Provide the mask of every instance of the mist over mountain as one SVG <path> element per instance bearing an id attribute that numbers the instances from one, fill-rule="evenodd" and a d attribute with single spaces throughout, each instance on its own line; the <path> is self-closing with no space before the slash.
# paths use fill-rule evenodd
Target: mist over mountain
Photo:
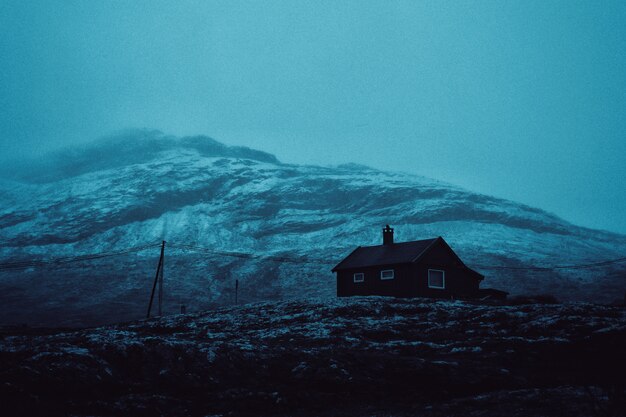
<path id="1" fill-rule="evenodd" d="M 196 150 L 200 156 L 213 157 L 219 156 L 243 158 L 273 163 L 278 163 L 276 157 L 267 153 L 241 146 L 227 146 L 207 136 L 191 136 L 180 138 L 163 134 L 159 130 L 136 129 L 121 132 L 95 141 L 90 143 L 61 149 L 51 152 L 43 157 L 29 159 L 25 161 L 13 162 L 8 161 L 0 173 L 5 177 L 27 182 L 50 182 L 95 171 L 115 168 L 147 161 L 156 158 L 160 153 L 174 149 Z"/>
<path id="2" fill-rule="evenodd" d="M 280 163 L 273 155 L 249 148 L 227 146 L 206 136 L 175 137 L 153 130 L 136 130 L 110 136 L 87 145 L 55 151 L 44 158 L 18 163 L 2 172 L 0 187 L 0 256 L 2 260 L 44 259 L 120 251 L 146 243 L 154 246 L 146 250 L 70 264 L 48 264 L 24 269 L 0 271 L 0 310 L 6 323 L 24 323 L 81 325 L 132 319 L 144 316 L 162 240 L 166 240 L 164 312 L 176 312 L 182 303 L 192 310 L 233 303 L 234 281 L 240 281 L 240 302 L 335 296 L 335 281 L 330 269 L 358 245 L 380 244 L 380 228 L 387 223 L 395 226 L 397 242 L 442 236 L 468 265 L 487 276 L 482 286 L 502 289 L 515 294 L 553 294 L 557 299 L 609 302 L 623 297 L 625 264 L 609 264 L 594 268 L 533 270 L 524 268 L 592 263 L 622 257 L 626 251 L 626 236 L 576 226 L 540 209 L 472 192 L 437 180 L 403 173 L 382 171 L 356 164 L 329 167 Z M 237 252 L 247 256 L 231 256 L 222 252 Z"/>

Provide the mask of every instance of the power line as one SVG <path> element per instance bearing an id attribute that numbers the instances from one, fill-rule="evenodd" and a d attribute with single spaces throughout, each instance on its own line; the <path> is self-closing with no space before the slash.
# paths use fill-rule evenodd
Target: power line
<path id="1" fill-rule="evenodd" d="M 626 262 L 626 257 L 592 263 L 573 265 L 558 265 L 546 267 L 539 266 L 537 267 L 527 267 L 505 266 L 474 265 L 473 266 L 478 269 L 505 270 L 520 270 L 543 271 L 550 271 L 564 269 L 584 269 L 605 266 L 618 263 Z"/>
<path id="2" fill-rule="evenodd" d="M 206 253 L 216 255 L 234 257 L 246 259 L 257 259 L 278 262 L 283 262 L 301 264 L 316 264 L 328 262 L 328 259 L 318 259 L 303 257 L 295 257 L 271 255 L 267 255 L 244 252 L 222 251 L 216 250 L 209 248 L 190 245 L 168 244 L 170 248 Z"/>
<path id="3" fill-rule="evenodd" d="M 282 262 L 301 263 L 326 263 L 329 259 L 317 259 L 304 257 L 296 258 L 284 256 L 262 255 L 245 252 L 235 252 L 219 251 L 204 247 L 189 245 L 170 245 L 170 247 L 187 250 L 209 253 L 217 255 L 236 257 L 248 259 L 259 259 Z M 604 266 L 617 263 L 626 262 L 626 257 L 592 263 L 573 265 L 559 265 L 547 267 L 526 267 L 504 266 L 472 265 L 476 268 L 498 270 L 525 270 L 548 271 L 560 269 L 580 269 Z"/>
<path id="4" fill-rule="evenodd" d="M 50 258 L 35 260 L 22 260 L 0 263 L 0 270 L 17 270 L 35 267 L 64 265 L 71 263 L 88 261 L 134 253 L 153 248 L 160 247 L 160 242 L 113 251 L 88 254 L 65 257 Z M 273 262 L 303 264 L 326 264 L 329 259 L 317 259 L 304 256 L 297 257 L 289 256 L 268 255 L 248 252 L 228 251 L 216 250 L 211 248 L 185 244 L 168 244 L 169 248 L 188 251 L 204 253 L 221 256 L 234 257 L 244 259 L 256 259 Z M 584 264 L 527 267 L 515 266 L 471 265 L 477 269 L 500 270 L 541 271 L 549 271 L 565 269 L 582 269 L 591 268 L 626 262 L 626 256 L 616 259 Z"/>
<path id="5" fill-rule="evenodd" d="M 34 260 L 23 260 L 0 263 L 0 270 L 14 270 L 27 269 L 33 267 L 46 266 L 53 265 L 51 266 L 61 265 L 78 262 L 82 262 L 117 256 L 138 252 L 159 246 L 157 244 L 148 244 L 150 245 L 145 245 L 128 248 L 115 251 L 103 252 L 65 257 L 49 258 Z"/>

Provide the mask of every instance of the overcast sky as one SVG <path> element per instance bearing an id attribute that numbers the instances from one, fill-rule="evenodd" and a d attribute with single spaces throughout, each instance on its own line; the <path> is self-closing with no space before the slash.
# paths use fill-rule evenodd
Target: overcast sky
<path id="1" fill-rule="evenodd" d="M 284 162 L 322 164 L 357 162 L 384 169 L 407 171 L 455 183 L 475 191 L 519 201 L 551 211 L 576 224 L 626 233 L 626 1 L 405 1 L 258 1 L 254 2 L 62 1 L 4 1 L 0 2 L 0 148 L 4 156 L 40 151 L 47 147 L 90 140 L 124 128 L 156 128 L 171 134 L 206 134 L 228 144 L 244 145 L 271 152 Z"/>

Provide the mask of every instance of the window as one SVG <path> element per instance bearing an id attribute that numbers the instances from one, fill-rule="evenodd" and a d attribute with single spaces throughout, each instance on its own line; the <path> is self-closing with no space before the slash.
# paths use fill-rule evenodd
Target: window
<path id="1" fill-rule="evenodd" d="M 364 282 L 364 273 L 355 273 L 353 276 L 353 282 L 355 283 L 359 283 Z"/>
<path id="2" fill-rule="evenodd" d="M 441 270 L 429 269 L 428 272 L 428 287 L 438 289 L 445 289 L 445 271 Z"/>
<path id="3" fill-rule="evenodd" d="M 393 279 L 394 277 L 394 270 L 382 270 L 380 274 L 380 279 L 382 280 L 386 280 Z"/>

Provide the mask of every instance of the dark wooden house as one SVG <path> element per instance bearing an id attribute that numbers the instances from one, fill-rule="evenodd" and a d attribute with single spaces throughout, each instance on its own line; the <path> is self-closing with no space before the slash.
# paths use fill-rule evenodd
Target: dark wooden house
<path id="1" fill-rule="evenodd" d="M 395 243 L 393 237 L 394 230 L 387 225 L 383 230 L 383 245 L 358 247 L 331 270 L 337 274 L 337 296 L 350 296 L 381 295 L 385 296 L 406 297 L 472 298 L 479 296 L 479 285 L 484 276 L 466 266 L 445 241 L 442 237 L 432 239 Z"/>

